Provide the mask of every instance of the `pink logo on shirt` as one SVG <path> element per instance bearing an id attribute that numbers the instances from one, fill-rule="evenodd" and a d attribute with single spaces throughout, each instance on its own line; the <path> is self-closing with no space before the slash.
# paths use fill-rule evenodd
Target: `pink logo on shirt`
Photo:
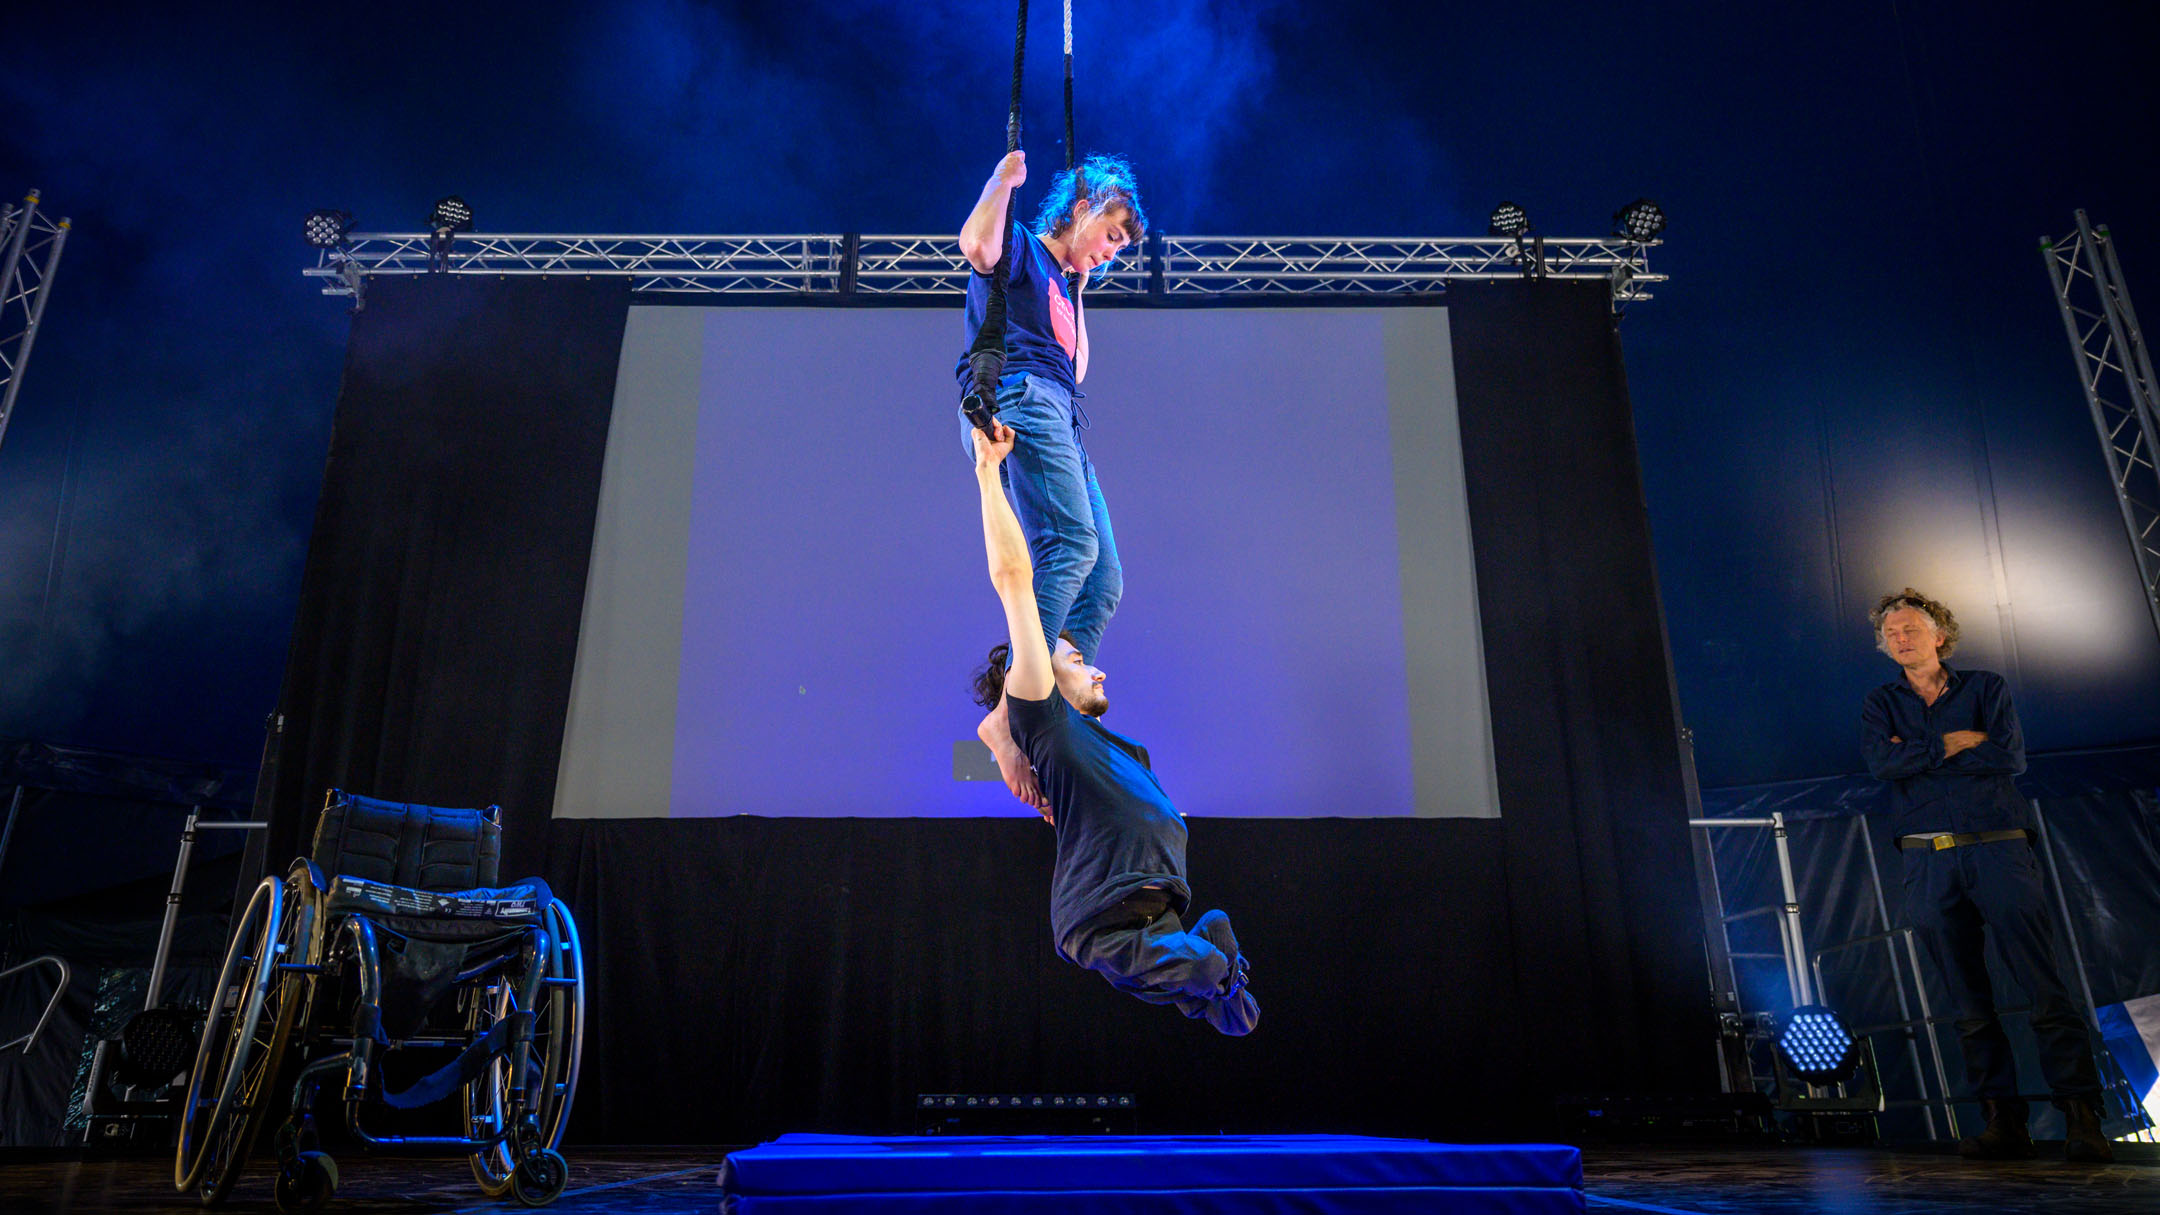
<path id="1" fill-rule="evenodd" d="M 1074 310 L 1063 289 L 1063 284 L 1054 280 L 1046 285 L 1047 307 L 1055 336 L 1069 358 L 1076 358 L 1077 334 Z"/>

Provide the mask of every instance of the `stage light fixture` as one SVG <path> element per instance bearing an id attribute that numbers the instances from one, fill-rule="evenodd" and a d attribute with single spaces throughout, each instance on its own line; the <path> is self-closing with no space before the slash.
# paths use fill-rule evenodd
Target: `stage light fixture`
<path id="1" fill-rule="evenodd" d="M 429 230 L 439 237 L 472 230 L 474 216 L 471 208 L 460 196 L 450 195 L 438 200 L 432 207 L 428 220 Z"/>
<path id="2" fill-rule="evenodd" d="M 347 238 L 354 222 L 352 215 L 347 211 L 340 209 L 319 209 L 309 213 L 304 223 L 304 239 L 307 245 L 319 249 L 339 248 L 347 243 Z"/>
<path id="3" fill-rule="evenodd" d="M 1817 1084 L 1840 1083 L 1852 1075 L 1859 1063 L 1856 1038 L 1836 1012 L 1822 1005 L 1805 1005 L 1794 1008 L 1776 1039 L 1776 1047 L 1795 1076 L 1809 1083 Z"/>
<path id="4" fill-rule="evenodd" d="M 1665 214 L 1656 202 L 1647 198 L 1639 198 L 1616 212 L 1613 218 L 1613 230 L 1615 234 L 1637 243 L 1643 243 L 1656 239 L 1665 229 L 1667 222 Z"/>
<path id="5" fill-rule="evenodd" d="M 1521 237 L 1530 231 L 1530 222 L 1525 209 L 1518 204 L 1504 200 L 1493 209 L 1489 221 L 1489 236 Z"/>

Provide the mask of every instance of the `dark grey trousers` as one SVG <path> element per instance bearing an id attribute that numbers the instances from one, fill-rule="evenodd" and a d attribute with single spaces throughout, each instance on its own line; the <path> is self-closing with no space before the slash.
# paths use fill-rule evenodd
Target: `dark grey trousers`
<path id="1" fill-rule="evenodd" d="M 1208 939 L 1187 931 L 1167 892 L 1143 889 L 1075 930 L 1063 944 L 1066 955 L 1077 964 L 1100 974 L 1113 986 L 1149 1003 L 1174 1004 L 1189 1017 L 1200 1017 L 1231 973 L 1233 962 Z"/>

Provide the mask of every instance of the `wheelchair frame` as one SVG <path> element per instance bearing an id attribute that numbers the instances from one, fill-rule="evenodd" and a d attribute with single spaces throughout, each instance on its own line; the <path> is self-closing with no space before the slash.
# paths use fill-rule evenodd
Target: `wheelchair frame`
<path id="1" fill-rule="evenodd" d="M 281 1210 L 318 1210 L 336 1189 L 336 1163 L 321 1151 L 314 1111 L 321 1083 L 342 1068 L 346 1127 L 366 1150 L 467 1151 L 480 1189 L 492 1198 L 508 1192 L 527 1205 L 545 1205 L 567 1184 L 567 1166 L 558 1151 L 580 1070 L 585 1018 L 582 953 L 574 916 L 560 901 L 551 901 L 537 925 L 507 925 L 501 934 L 472 944 L 504 946 L 483 962 L 457 974 L 449 986 L 463 1012 L 466 1038 L 424 1033 L 441 1009 L 423 1019 L 420 1035 L 383 1043 L 333 1021 L 353 1007 L 330 1008 L 347 971 L 356 976 L 362 1005 L 381 1009 L 383 974 L 381 934 L 401 935 L 360 911 L 329 912 L 327 882 L 313 861 L 303 858 L 283 878 L 265 877 L 233 932 L 204 1025 L 177 1132 L 174 1185 L 213 1206 L 227 1196 L 263 1133 L 295 1053 L 302 1061 L 291 1083 L 290 1115 L 277 1136 L 279 1171 L 275 1194 Z M 520 1012 L 532 1014 L 529 1030 L 513 1025 L 506 1031 L 511 1048 L 488 1059 L 479 1074 L 458 1084 L 465 1135 L 371 1134 L 363 1119 L 370 1098 L 382 1098 L 378 1062 L 387 1050 L 466 1047 Z"/>

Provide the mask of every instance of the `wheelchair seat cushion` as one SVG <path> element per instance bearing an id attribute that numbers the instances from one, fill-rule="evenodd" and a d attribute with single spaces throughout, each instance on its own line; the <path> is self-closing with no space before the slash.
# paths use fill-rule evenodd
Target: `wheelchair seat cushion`
<path id="1" fill-rule="evenodd" d="M 360 914 L 404 935 L 436 940 L 457 941 L 471 940 L 541 924 L 553 897 L 547 882 L 535 877 L 503 887 L 485 887 L 454 891 L 435 891 L 400 886 L 351 875 L 337 875 L 331 882 L 325 908 L 330 915 Z"/>

